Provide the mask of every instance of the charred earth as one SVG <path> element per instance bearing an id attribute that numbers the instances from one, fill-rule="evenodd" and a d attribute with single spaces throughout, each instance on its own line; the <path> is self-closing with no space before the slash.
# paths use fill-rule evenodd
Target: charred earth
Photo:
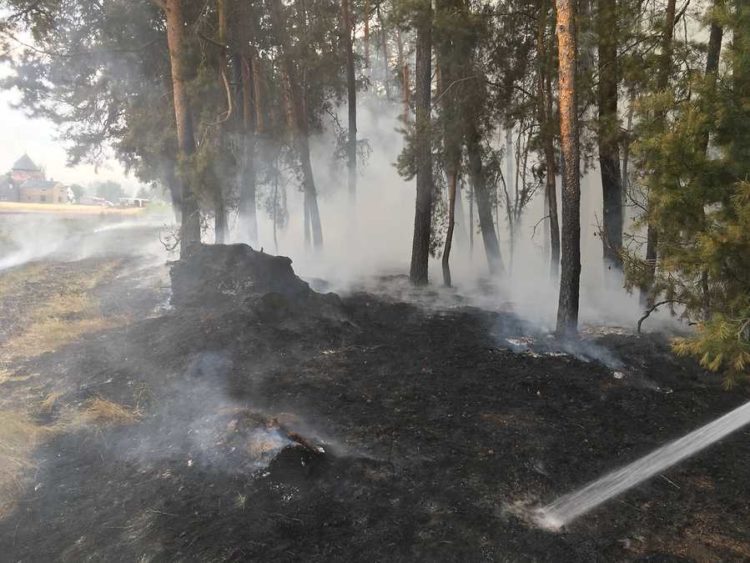
<path id="1" fill-rule="evenodd" d="M 691 362 L 674 358 L 660 338 L 610 334 L 590 339 L 583 351 L 562 350 L 539 334 L 530 345 L 526 327 L 512 316 L 456 304 L 430 307 L 366 293 L 319 295 L 293 273 L 290 260 L 235 246 L 201 246 L 171 268 L 172 307 L 164 307 L 165 272 L 132 256 L 32 263 L 0 274 L 3 303 L 1 402 L 4 411 L 23 412 L 34 447 L 1 450 L 6 470 L 12 458 L 25 469 L 13 474 L 13 486 L 1 486 L 0 551 L 3 561 L 339 560 L 567 561 L 590 560 L 669 561 L 741 560 L 750 558 L 749 432 L 742 431 L 708 451 L 625 494 L 557 534 L 537 529 L 515 515 L 514 506 L 546 502 L 743 403 L 745 390 L 723 391 L 718 381 Z M 76 278 L 82 296 L 96 301 L 98 324 L 46 348 L 27 350 L 18 342 L 33 333 L 40 295 L 55 299 L 63 282 Z M 83 268 L 99 273 L 91 284 L 78 279 Z M 74 306 L 72 321 L 84 322 L 88 309 Z"/>

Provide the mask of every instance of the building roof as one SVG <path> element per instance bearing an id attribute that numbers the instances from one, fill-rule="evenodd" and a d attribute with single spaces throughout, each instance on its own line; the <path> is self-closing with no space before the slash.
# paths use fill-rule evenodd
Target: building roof
<path id="1" fill-rule="evenodd" d="M 17 171 L 28 171 L 37 172 L 41 170 L 30 158 L 26 153 L 20 158 L 19 158 L 13 166 L 12 170 Z"/>
<path id="2" fill-rule="evenodd" d="M 59 184 L 59 182 L 47 180 L 35 179 L 29 179 L 21 184 L 20 188 L 43 189 L 48 189 L 53 188 Z"/>

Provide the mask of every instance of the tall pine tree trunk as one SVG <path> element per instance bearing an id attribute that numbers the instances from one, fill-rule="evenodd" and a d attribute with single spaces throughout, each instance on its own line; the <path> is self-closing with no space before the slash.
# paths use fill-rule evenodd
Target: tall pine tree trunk
<path id="1" fill-rule="evenodd" d="M 370 65 L 370 52 L 369 48 L 370 42 L 370 30 L 369 26 L 370 20 L 370 7 L 369 0 L 365 0 L 364 5 L 363 24 L 364 22 L 364 58 L 365 68 L 369 69 Z"/>
<path id="2" fill-rule="evenodd" d="M 707 55 L 705 72 L 706 78 L 710 80 L 712 88 L 715 85 L 716 77 L 719 66 L 723 36 L 723 27 L 714 15 L 711 19 L 710 32 Z M 701 273 L 702 307 L 702 312 L 704 321 L 709 320 L 711 313 L 710 283 L 708 270 L 704 269 Z M 709 131 L 707 128 L 701 137 L 701 150 L 704 154 L 707 153 L 710 139 Z M 724 0 L 714 0 L 713 6 L 715 10 L 724 6 Z M 705 209 L 704 211 L 704 222 L 705 220 Z"/>
<path id="3" fill-rule="evenodd" d="M 346 73 L 348 101 L 348 127 L 347 154 L 348 187 L 350 200 L 352 204 L 356 201 L 357 177 L 357 132 L 356 83 L 352 35 L 352 25 L 349 0 L 341 0 L 342 34 L 346 60 Z"/>
<path id="4" fill-rule="evenodd" d="M 550 268 L 551 279 L 556 280 L 559 274 L 560 252 L 560 235 L 557 198 L 556 174 L 557 170 L 554 145 L 555 129 L 553 114 L 552 83 L 552 68 L 553 62 L 552 49 L 548 48 L 546 36 L 548 11 L 551 7 L 546 0 L 542 0 L 539 6 L 540 16 L 537 43 L 539 63 L 537 82 L 537 113 L 543 150 L 545 169 L 545 208 L 549 218 Z"/>
<path id="5" fill-rule="evenodd" d="M 676 0 L 667 0 L 664 28 L 661 49 L 661 61 L 657 78 L 657 91 L 662 92 L 668 87 L 672 64 L 673 37 L 676 13 Z M 640 298 L 642 306 L 649 307 L 654 302 L 653 287 L 657 267 L 658 231 L 653 221 L 649 217 L 647 228 L 647 244 L 646 253 L 647 275 L 640 289 Z M 664 127 L 666 116 L 662 114 L 657 118 L 661 123 L 661 127 Z M 647 212 L 650 212 L 652 205 L 647 201 Z"/>
<path id="6" fill-rule="evenodd" d="M 480 135 L 475 121 L 470 119 L 466 142 L 469 165 L 469 173 L 477 205 L 477 211 L 481 233 L 489 269 L 491 276 L 502 274 L 503 268 L 499 244 L 493 218 L 493 208 L 488 191 L 483 168 L 480 141 Z"/>
<path id="7" fill-rule="evenodd" d="M 450 255 L 452 247 L 453 238 L 455 227 L 455 212 L 456 204 L 457 182 L 458 173 L 455 167 L 448 172 L 448 202 L 449 206 L 448 215 L 448 223 L 444 249 L 442 259 L 442 269 L 444 285 L 451 288 L 452 282 L 450 267 Z"/>
<path id="8" fill-rule="evenodd" d="M 438 89 L 442 112 L 443 136 L 443 154 L 444 168 L 448 183 L 448 223 L 442 259 L 442 269 L 444 285 L 449 288 L 452 284 L 450 265 L 450 256 L 455 228 L 455 217 L 458 171 L 460 163 L 463 132 L 462 122 L 463 98 L 459 81 L 470 62 L 467 52 L 462 48 L 463 42 L 451 26 L 441 28 L 441 39 L 438 44 L 438 61 L 441 72 L 438 76 Z M 461 11 L 461 5 L 454 0 L 437 0 L 438 20 L 447 20 Z"/>
<path id="9" fill-rule="evenodd" d="M 256 67 L 260 63 L 250 50 L 246 49 L 245 53 L 239 57 L 242 110 L 242 150 L 240 174 L 240 198 L 239 202 L 241 218 L 245 225 L 245 231 L 250 246 L 256 246 L 258 242 L 257 200 L 256 187 L 257 180 L 256 173 L 256 108 L 257 100 L 253 99 L 258 88 L 255 83 Z"/>
<path id="10" fill-rule="evenodd" d="M 270 13 L 276 39 L 281 49 L 280 56 L 285 90 L 288 101 L 294 147 L 300 160 L 303 181 L 304 207 L 306 222 L 308 222 L 314 249 L 320 249 L 323 245 L 322 229 L 317 199 L 317 194 L 312 167 L 309 146 L 307 116 L 305 110 L 303 93 L 298 80 L 295 62 L 292 60 L 288 38 L 285 31 L 281 0 L 270 0 Z"/>
<path id="11" fill-rule="evenodd" d="M 380 35 L 381 47 L 383 55 L 384 83 L 383 81 L 386 98 L 387 100 L 391 100 L 390 79 L 389 54 L 387 32 L 384 19 L 381 12 L 381 5 L 379 2 L 376 6 L 376 13 L 380 29 Z"/>
<path id="12" fill-rule="evenodd" d="M 577 334 L 581 264 L 580 259 L 580 221 L 579 132 L 577 106 L 576 70 L 577 62 L 577 42 L 575 22 L 576 13 L 575 0 L 556 0 L 557 12 L 557 22 L 556 29 L 559 53 L 559 95 L 561 142 L 564 163 L 562 203 L 561 273 L 557 321 L 557 334 L 562 337 L 572 337 Z"/>
<path id="13" fill-rule="evenodd" d="M 432 53 L 432 12 L 430 0 L 420 0 L 421 12 L 418 17 L 416 47 L 416 161 L 417 170 L 416 177 L 417 190 L 414 229 L 410 273 L 410 281 L 416 285 L 424 285 L 428 283 L 428 265 L 430 245 L 433 184 L 431 142 L 431 105 Z"/>
<path id="14" fill-rule="evenodd" d="M 182 0 L 165 0 L 163 5 L 166 18 L 166 26 L 171 68 L 173 97 L 178 147 L 178 160 L 182 169 L 179 179 L 181 185 L 182 219 L 180 232 L 181 248 L 181 256 L 186 255 L 192 245 L 200 242 L 200 215 L 194 182 L 191 172 L 187 170 L 190 160 L 196 149 L 190 103 L 186 84 L 185 43 L 184 32 L 185 24 L 182 8 Z"/>
<path id="15" fill-rule="evenodd" d="M 231 90 L 227 87 L 228 81 L 226 74 L 227 70 L 227 55 L 226 51 L 227 37 L 227 8 L 225 0 L 216 0 L 218 23 L 218 41 L 220 45 L 217 60 L 217 74 L 219 91 L 226 92 L 227 96 L 231 97 Z M 220 244 L 225 244 L 228 228 L 224 192 L 224 176 L 216 169 L 212 175 L 213 187 L 214 223 L 215 243 Z M 218 151 L 228 150 L 226 146 L 229 122 L 225 121 L 219 126 L 218 135 L 216 142 Z M 232 111 L 233 101 L 229 98 L 225 100 L 226 106 L 225 110 L 227 118 Z"/>
<path id="16" fill-rule="evenodd" d="M 230 14 L 227 18 L 230 32 L 229 37 L 233 83 L 235 87 L 236 108 L 234 112 L 232 121 L 239 143 L 238 172 L 237 177 L 239 224 L 244 239 L 254 248 L 258 244 L 258 232 L 256 184 L 256 157 L 258 121 L 264 117 L 256 115 L 257 98 L 261 80 L 260 65 L 255 46 L 257 39 L 257 30 L 252 19 L 252 6 L 241 0 L 224 0 L 231 7 Z"/>
<path id="17" fill-rule="evenodd" d="M 622 180 L 620 166 L 618 105 L 617 17 L 617 0 L 598 0 L 598 67 L 599 71 L 598 100 L 599 121 L 598 126 L 598 147 L 603 199 L 603 222 L 601 235 L 605 265 L 618 271 L 622 272 L 623 210 Z"/>

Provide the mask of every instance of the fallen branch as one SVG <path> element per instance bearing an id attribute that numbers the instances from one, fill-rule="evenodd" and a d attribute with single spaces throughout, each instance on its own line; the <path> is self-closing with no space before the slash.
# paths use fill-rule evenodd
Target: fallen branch
<path id="1" fill-rule="evenodd" d="M 638 320 L 637 327 L 637 334 L 641 334 L 641 330 L 642 324 L 649 316 L 661 306 L 667 304 L 681 304 L 682 302 L 678 300 L 672 299 L 668 299 L 656 303 L 652 305 L 649 309 L 645 311 L 642 317 Z"/>

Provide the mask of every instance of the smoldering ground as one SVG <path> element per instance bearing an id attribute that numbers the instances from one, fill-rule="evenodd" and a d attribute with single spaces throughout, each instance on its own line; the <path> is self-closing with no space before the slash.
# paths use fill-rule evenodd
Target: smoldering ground
<path id="1" fill-rule="evenodd" d="M 574 357 L 511 352 L 498 338 L 525 331 L 516 317 L 463 305 L 441 310 L 359 292 L 341 298 L 342 317 L 298 314 L 271 298 L 274 314 L 264 323 L 236 292 L 225 307 L 177 308 L 152 316 L 161 295 L 127 294 L 130 280 L 117 277 L 96 292 L 106 301 L 129 299 L 130 322 L 87 335 L 47 353 L 7 366 L 16 374 L 38 374 L 32 378 L 12 377 L 1 385 L 26 400 L 38 424 L 55 426 L 98 403 L 100 411 L 41 440 L 31 460 L 33 467 L 11 510 L 0 521 L 0 549 L 12 560 L 56 559 L 317 560 L 509 560 L 521 555 L 551 561 L 603 558 L 628 560 L 700 550 L 695 530 L 712 540 L 711 554 L 730 559 L 740 557 L 748 548 L 742 499 L 750 498 L 742 470 L 750 456 L 743 434 L 626 495 L 623 503 L 608 504 L 559 535 L 535 529 L 507 514 L 503 506 L 520 498 L 545 503 L 626 460 L 630 460 L 744 400 L 741 391 L 726 393 L 690 361 L 674 359 L 662 342 L 611 334 L 599 343 L 628 365 L 640 365 L 658 385 L 649 387 L 613 377 L 612 369 Z M 326 450 L 325 455 L 287 441 L 291 429 Z M 35 406 L 55 391 L 55 405 L 41 414 Z M 68 263 L 57 275 L 71 275 L 82 263 Z"/>
<path id="2" fill-rule="evenodd" d="M 143 217 L 129 218 L 100 216 L 84 217 L 66 217 L 62 212 L 32 214 L 0 213 L 0 248 L 3 256 L 0 260 L 0 271 L 38 260 L 49 259 L 60 261 L 72 261 L 115 254 L 125 254 L 137 255 L 142 258 L 149 254 L 163 261 L 168 257 L 164 245 L 159 242 L 158 231 L 170 229 L 165 216 L 156 213 Z M 137 244 L 130 244 L 130 240 L 136 240 Z"/>

